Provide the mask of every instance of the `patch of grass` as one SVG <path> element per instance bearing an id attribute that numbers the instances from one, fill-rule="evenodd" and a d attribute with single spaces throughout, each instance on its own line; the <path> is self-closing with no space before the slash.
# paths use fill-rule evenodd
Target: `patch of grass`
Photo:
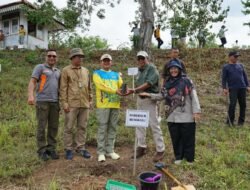
<path id="1" fill-rule="evenodd" d="M 180 166 L 175 166 L 171 165 L 171 170 L 175 176 L 185 183 L 191 183 L 195 185 L 197 189 L 204 190 L 212 190 L 219 189 L 236 190 L 234 189 L 245 190 L 250 188 L 250 135 L 249 118 L 247 118 L 246 126 L 242 128 L 230 128 L 225 126 L 224 123 L 226 117 L 227 103 L 226 98 L 219 95 L 218 91 L 219 87 L 219 75 L 221 66 L 225 60 L 225 52 L 221 49 L 208 49 L 198 52 L 187 49 L 183 58 L 187 63 L 187 69 L 197 88 L 202 109 L 202 121 L 197 124 L 196 145 L 196 162 L 192 165 L 184 164 Z M 26 181 L 37 168 L 42 167 L 42 162 L 37 158 L 36 149 L 36 130 L 35 107 L 27 106 L 27 87 L 34 65 L 42 62 L 42 52 L 30 51 L 5 51 L 0 53 L 0 63 L 2 66 L 0 92 L 0 121 L 0 188 L 7 184 L 14 184 L 21 181 L 23 185 L 30 189 L 36 189 L 35 181 Z M 122 99 L 122 107 L 120 111 L 120 117 L 117 135 L 116 146 L 122 147 L 134 144 L 134 129 L 125 127 L 125 113 L 127 108 L 132 109 L 136 107 L 134 98 L 130 96 Z M 114 63 L 113 70 L 122 72 L 124 80 L 130 88 L 132 85 L 132 78 L 127 75 L 127 68 L 132 67 L 136 67 L 136 52 L 130 52 L 126 51 L 109 51 L 114 59 Z M 96 145 L 96 136 L 98 124 L 95 114 L 95 110 L 91 111 L 88 127 L 88 133 L 87 144 Z M 94 52 L 91 58 L 84 60 L 84 66 L 88 68 L 92 74 L 94 70 L 99 68 L 99 56 L 104 52 Z M 161 124 L 163 130 L 167 152 L 167 162 L 170 162 L 173 157 L 171 143 L 167 128 L 167 124 L 164 119 Z M 160 71 L 166 61 L 165 52 L 156 50 L 153 52 L 156 65 Z M 61 113 L 58 138 L 58 151 L 63 152 L 63 139 L 64 117 Z M 62 68 L 70 63 L 66 54 L 67 50 L 62 50 L 62 53 L 58 52 L 59 56 L 59 67 Z M 44 189 L 60 189 L 62 182 L 55 176 Z M 147 138 L 149 141 L 148 145 L 154 149 L 151 131 Z M 89 184 L 88 189 L 95 189 L 94 184 Z M 249 54 L 249 52 L 242 52 L 243 57 Z M 242 61 L 250 64 L 248 59 Z"/>

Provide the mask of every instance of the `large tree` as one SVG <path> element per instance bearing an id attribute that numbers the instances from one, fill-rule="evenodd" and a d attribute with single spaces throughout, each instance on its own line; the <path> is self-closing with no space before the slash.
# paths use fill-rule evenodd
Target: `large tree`
<path id="1" fill-rule="evenodd" d="M 133 0 L 139 4 L 139 10 L 136 11 L 137 15 L 136 16 L 140 25 L 140 37 L 139 48 L 145 50 L 150 50 L 154 25 L 161 24 L 163 29 L 167 27 L 170 28 L 176 28 L 180 36 L 193 35 L 201 28 L 206 28 L 210 23 L 223 21 L 227 15 L 229 8 L 222 10 L 221 5 L 224 0 Z M 85 30 L 90 25 L 91 19 L 91 15 L 95 12 L 98 17 L 102 19 L 105 18 L 105 9 L 99 7 L 102 5 L 108 5 L 113 7 L 122 0 L 67 0 L 67 7 L 59 10 L 54 7 L 51 0 L 37 0 L 41 7 L 44 5 L 51 5 L 50 7 L 53 11 L 50 12 L 53 14 L 47 14 L 51 17 L 56 17 L 64 23 L 68 29 L 73 29 L 77 26 Z M 41 10 L 40 13 L 46 16 L 45 11 Z M 41 19 L 41 14 L 35 17 Z M 125 14 L 129 13 L 125 8 Z M 157 23 L 155 23 L 155 16 L 157 19 Z M 172 14 L 172 18 L 168 17 Z"/>
<path id="2" fill-rule="evenodd" d="M 246 15 L 250 15 L 250 0 L 244 0 L 246 1 L 241 1 L 244 7 L 244 10 L 242 12 Z M 246 23 L 243 24 L 246 25 L 250 27 L 250 22 L 248 22 Z"/>
<path id="3" fill-rule="evenodd" d="M 158 14 L 157 21 L 162 24 L 164 28 L 170 28 L 176 30 L 180 37 L 190 36 L 195 35 L 202 29 L 204 29 L 208 27 L 211 28 L 213 23 L 225 21 L 224 20 L 227 16 L 228 10 L 229 12 L 229 7 L 222 9 L 223 0 L 162 0 L 161 6 L 157 6 L 157 10 L 156 10 Z M 168 11 L 168 15 L 173 15 L 168 18 L 166 16 L 166 8 Z"/>

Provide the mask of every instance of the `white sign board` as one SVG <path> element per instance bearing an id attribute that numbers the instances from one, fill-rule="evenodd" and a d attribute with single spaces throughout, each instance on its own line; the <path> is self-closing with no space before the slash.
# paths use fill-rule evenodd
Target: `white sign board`
<path id="1" fill-rule="evenodd" d="M 133 67 L 135 68 L 128 68 L 128 75 L 131 76 L 139 74 L 138 73 L 138 67 Z"/>
<path id="2" fill-rule="evenodd" d="M 149 123 L 149 111 L 147 110 L 129 110 L 129 108 L 126 112 L 126 123 L 125 125 L 129 127 L 144 127 L 144 128 L 148 127 Z"/>

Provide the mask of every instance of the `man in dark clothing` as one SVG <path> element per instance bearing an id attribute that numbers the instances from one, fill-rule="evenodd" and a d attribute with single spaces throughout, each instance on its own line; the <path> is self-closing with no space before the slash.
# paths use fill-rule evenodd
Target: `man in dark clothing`
<path id="1" fill-rule="evenodd" d="M 167 80 L 170 75 L 168 67 L 169 63 L 173 60 L 176 59 L 179 64 L 180 62 L 180 66 L 184 69 L 182 69 L 182 73 L 186 74 L 186 68 L 184 62 L 180 59 L 179 58 L 179 49 L 177 48 L 172 48 L 170 54 L 170 59 L 164 66 L 162 74 L 162 82 L 161 80 L 162 84 L 161 82 L 162 85 L 165 83 L 163 82 Z"/>
<path id="2" fill-rule="evenodd" d="M 238 57 L 240 56 L 239 52 L 233 51 L 229 53 L 228 57 L 228 64 L 223 65 L 222 74 L 222 80 L 223 94 L 226 95 L 230 94 L 229 95 L 230 105 L 229 103 L 228 113 L 227 124 L 233 125 L 234 123 L 235 115 L 235 111 L 237 100 L 238 100 L 240 108 L 240 114 L 238 120 L 238 125 L 241 126 L 243 125 L 245 120 L 246 100 L 246 91 L 250 90 L 246 72 L 245 72 L 244 68 L 242 64 L 238 63 Z"/>

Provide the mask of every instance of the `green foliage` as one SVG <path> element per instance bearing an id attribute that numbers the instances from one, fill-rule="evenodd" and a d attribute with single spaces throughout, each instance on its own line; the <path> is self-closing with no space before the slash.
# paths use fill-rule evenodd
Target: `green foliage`
<path id="1" fill-rule="evenodd" d="M 244 7 L 244 10 L 242 11 L 245 15 L 249 15 L 250 13 L 250 0 L 244 0 L 246 1 L 241 0 L 242 3 Z M 246 23 L 243 24 L 246 25 L 250 27 L 250 22 Z"/>
<path id="2" fill-rule="evenodd" d="M 44 26 L 45 25 L 50 27 L 51 29 L 55 24 L 54 18 L 58 17 L 59 8 L 58 10 L 54 5 L 52 1 L 46 0 L 42 1 L 38 0 L 34 5 L 35 5 L 36 9 L 25 6 L 23 6 L 23 9 L 27 17 L 30 22 L 35 23 L 39 25 Z"/>
<path id="3" fill-rule="evenodd" d="M 173 12 L 173 16 L 166 23 L 167 18 L 161 15 L 166 14 L 165 10 L 160 10 L 163 8 L 160 6 L 158 6 L 157 12 L 160 17 L 158 15 L 158 22 L 162 23 L 163 27 L 168 27 L 176 31 L 180 38 L 188 35 L 190 36 L 197 35 L 198 31 L 205 28 L 210 27 L 212 23 L 218 22 L 222 22 L 227 16 L 228 10 L 229 12 L 229 7 L 223 10 L 222 7 L 223 0 L 213 1 L 215 0 L 184 0 L 179 1 L 171 0 L 163 1 L 161 3 L 163 7 L 169 9 Z"/>
<path id="4" fill-rule="evenodd" d="M 103 39 L 98 36 L 82 37 L 76 34 L 74 34 L 69 37 L 62 42 L 60 41 L 58 41 L 58 48 L 73 48 L 77 47 L 83 49 L 84 53 L 87 55 L 91 53 L 93 51 L 100 50 L 104 50 L 108 49 L 109 45 L 108 46 L 107 40 Z"/>

